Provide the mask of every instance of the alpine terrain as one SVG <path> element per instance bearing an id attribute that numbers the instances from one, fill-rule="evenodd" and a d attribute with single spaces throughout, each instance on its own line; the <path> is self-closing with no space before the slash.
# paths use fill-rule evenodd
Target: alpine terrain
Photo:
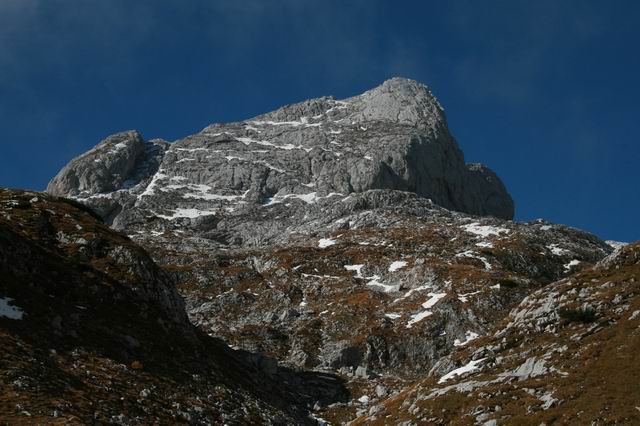
<path id="1" fill-rule="evenodd" d="M 329 96 L 305 101 L 240 122 L 212 125 L 179 141 L 147 140 L 136 130 L 114 134 L 68 164 L 50 182 L 45 193 L 5 189 L 0 191 L 0 419 L 10 424 L 382 424 L 530 425 L 573 424 L 640 424 L 640 295 L 640 244 L 606 243 L 588 232 L 544 221 L 515 222 L 513 201 L 499 177 L 483 164 L 468 164 L 448 128 L 444 110 L 426 86 L 405 78 L 394 78 L 365 93 L 341 101 Z"/>

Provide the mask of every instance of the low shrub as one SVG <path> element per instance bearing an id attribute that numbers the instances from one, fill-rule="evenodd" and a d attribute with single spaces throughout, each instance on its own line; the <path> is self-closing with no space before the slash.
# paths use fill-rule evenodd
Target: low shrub
<path id="1" fill-rule="evenodd" d="M 590 323 L 594 321 L 596 317 L 596 313 L 594 309 L 586 307 L 588 308 L 569 309 L 565 308 L 558 309 L 558 313 L 560 317 L 568 322 L 573 322 Z"/>

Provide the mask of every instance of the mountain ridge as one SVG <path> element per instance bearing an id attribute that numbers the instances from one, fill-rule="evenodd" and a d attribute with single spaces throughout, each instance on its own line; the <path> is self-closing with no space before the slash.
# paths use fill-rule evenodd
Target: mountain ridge
<path id="1" fill-rule="evenodd" d="M 200 132 L 167 145 L 157 140 L 146 143 L 139 132 L 133 131 L 116 134 L 104 140 L 93 149 L 70 162 L 48 185 L 47 192 L 57 195 L 78 197 L 107 217 L 115 213 L 120 219 L 110 218 L 117 227 L 126 228 L 129 215 L 136 216 L 154 214 L 171 217 L 160 210 L 173 212 L 173 217 L 189 215 L 186 210 L 207 212 L 218 208 L 236 209 L 245 204 L 264 204 L 274 197 L 347 195 L 372 189 L 394 189 L 414 192 L 445 207 L 482 215 L 489 214 L 509 219 L 513 218 L 513 203 L 500 179 L 487 166 L 465 165 L 463 154 L 449 132 L 443 110 L 426 86 L 411 80 L 394 78 L 363 94 L 340 101 L 325 97 L 293 104 L 242 122 L 209 125 Z M 154 201 L 154 188 L 160 184 L 162 191 L 176 193 L 171 203 Z M 144 146 L 156 146 L 153 156 L 145 152 Z M 137 171 L 141 164 L 150 163 L 145 174 Z M 207 211 L 198 205 L 209 205 Z"/>

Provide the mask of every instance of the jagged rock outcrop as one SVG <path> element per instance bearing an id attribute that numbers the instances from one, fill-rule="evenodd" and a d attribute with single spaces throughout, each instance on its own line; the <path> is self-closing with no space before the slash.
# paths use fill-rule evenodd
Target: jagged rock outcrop
<path id="1" fill-rule="evenodd" d="M 83 199 L 91 198 L 90 206 L 103 217 L 108 223 L 112 223 L 115 217 L 120 214 L 124 206 L 130 205 L 135 202 L 135 198 L 129 190 L 147 182 L 157 172 L 165 151 L 169 148 L 169 143 L 159 139 L 146 142 L 138 131 L 128 131 L 109 136 L 90 151 L 74 159 L 60 171 L 58 175 L 51 180 L 46 190 L 49 194 Z"/>
<path id="2" fill-rule="evenodd" d="M 463 154 L 448 129 L 443 109 L 425 85 L 407 79 L 395 78 L 361 95 L 340 101 L 327 97 L 305 101 L 242 122 L 210 125 L 200 132 L 169 145 L 162 142 L 144 142 L 138 132 L 127 132 L 109 137 L 92 150 L 73 161 L 54 178 L 46 190 L 53 194 L 75 197 L 90 205 L 118 229 L 127 229 L 151 216 L 171 220 L 204 216 L 222 216 L 226 212 L 237 212 L 291 198 L 298 198 L 310 203 L 326 198 L 336 201 L 349 195 L 373 189 L 399 190 L 413 192 L 446 208 L 478 215 L 490 215 L 506 219 L 513 218 L 513 202 L 499 178 L 483 165 L 465 165 Z"/>

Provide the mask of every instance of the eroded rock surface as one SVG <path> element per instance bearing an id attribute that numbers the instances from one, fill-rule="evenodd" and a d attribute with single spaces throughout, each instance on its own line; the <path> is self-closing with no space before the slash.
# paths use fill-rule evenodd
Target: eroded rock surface
<path id="1" fill-rule="evenodd" d="M 138 132 L 127 132 L 111 136 L 87 153 L 74 160 L 53 179 L 47 190 L 52 194 L 77 197 L 95 208 L 118 229 L 125 229 L 151 215 L 171 219 L 218 215 L 225 211 L 252 213 L 251 208 L 291 198 L 298 198 L 308 202 L 328 198 L 332 200 L 373 189 L 387 189 L 413 192 L 446 208 L 478 215 L 490 215 L 511 220 L 513 216 L 513 202 L 499 178 L 485 166 L 465 164 L 463 155 L 448 129 L 443 110 L 427 87 L 411 80 L 395 78 L 361 95 L 343 100 L 325 97 L 283 107 L 273 112 L 240 122 L 207 126 L 203 131 L 170 144 L 160 141 L 144 142 Z"/>
<path id="2" fill-rule="evenodd" d="M 308 414 L 313 405 L 345 401 L 348 395 L 341 381 L 333 375 L 298 371 L 280 366 L 275 359 L 241 350 L 233 350 L 219 340 L 205 335 L 189 322 L 182 299 L 170 274 L 156 265 L 146 251 L 125 236 L 111 230 L 82 205 L 39 193 L 0 189 L 0 418 L 8 424 L 232 424 L 316 424 Z"/>

